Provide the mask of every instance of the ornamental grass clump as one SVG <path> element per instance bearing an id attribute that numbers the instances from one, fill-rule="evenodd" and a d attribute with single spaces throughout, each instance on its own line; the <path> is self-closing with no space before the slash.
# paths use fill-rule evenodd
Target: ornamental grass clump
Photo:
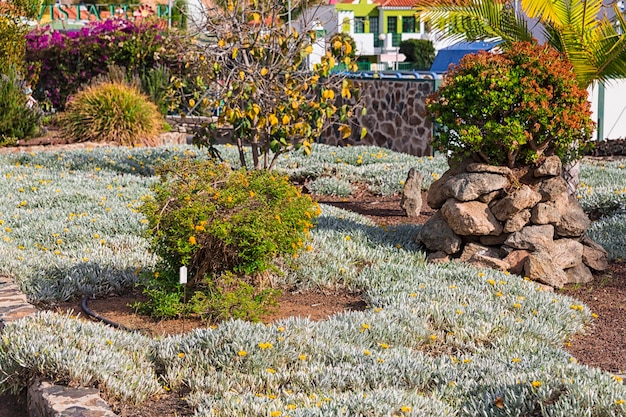
<path id="1" fill-rule="evenodd" d="M 303 196 L 287 177 L 263 171 L 232 170 L 227 164 L 217 164 L 211 160 L 203 161 L 184 160 L 159 168 L 160 181 L 154 185 L 154 197 L 147 200 L 141 209 L 149 221 L 149 236 L 152 240 L 155 251 L 164 261 L 162 274 L 152 279 L 147 291 L 154 301 L 145 306 L 150 313 L 162 316 L 179 315 L 183 306 L 176 303 L 181 299 L 171 293 L 180 293 L 177 274 L 180 266 L 188 266 L 190 279 L 189 284 L 196 290 L 189 307 L 192 312 L 218 319 L 232 316 L 253 319 L 272 303 L 277 293 L 260 285 L 269 271 L 278 272 L 275 262 L 278 257 L 297 257 L 313 225 L 313 220 L 320 210 L 307 194 Z M 164 301 L 173 307 L 163 312 Z"/>
<path id="2" fill-rule="evenodd" d="M 62 127 L 63 132 L 76 141 L 114 142 L 124 146 L 155 145 L 157 136 L 163 126 L 163 118 L 156 106 L 136 88 L 125 83 L 109 82 L 89 86 L 79 92 L 68 101 L 65 112 L 59 118 L 59 122 Z"/>
<path id="3" fill-rule="evenodd" d="M 572 66 L 552 48 L 521 42 L 513 45 L 509 50 L 498 54 L 482 52 L 465 56 L 460 63 L 446 74 L 441 88 L 427 100 L 427 108 L 436 124 L 440 127 L 435 133 L 433 143 L 440 151 L 450 153 L 458 159 L 469 155 L 490 164 L 510 166 L 532 163 L 543 156 L 558 155 L 564 163 L 579 159 L 590 145 L 594 124 L 590 117 L 591 113 L 586 91 L 578 87 Z"/>

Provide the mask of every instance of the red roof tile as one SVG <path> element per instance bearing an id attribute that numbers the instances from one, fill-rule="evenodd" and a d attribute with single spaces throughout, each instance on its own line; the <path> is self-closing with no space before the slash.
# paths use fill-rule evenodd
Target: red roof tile
<path id="1" fill-rule="evenodd" d="M 417 0 L 376 0 L 376 4 L 377 3 L 382 7 L 413 7 L 417 4 Z"/>

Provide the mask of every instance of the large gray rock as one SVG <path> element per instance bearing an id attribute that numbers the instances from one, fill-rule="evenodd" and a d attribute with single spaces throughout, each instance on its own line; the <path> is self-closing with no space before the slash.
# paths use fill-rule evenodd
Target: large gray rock
<path id="1" fill-rule="evenodd" d="M 553 244 L 548 248 L 549 253 L 554 261 L 555 267 L 562 269 L 572 268 L 582 263 L 583 249 L 582 243 L 572 239 L 560 239 L 554 240 Z"/>
<path id="2" fill-rule="evenodd" d="M 525 209 L 515 214 L 507 220 L 504 226 L 503 231 L 506 233 L 511 233 L 520 231 L 523 227 L 527 225 L 531 217 L 531 213 L 529 209 Z"/>
<path id="3" fill-rule="evenodd" d="M 419 217 L 423 203 L 422 200 L 421 189 L 422 187 L 423 175 L 414 168 L 410 168 L 403 188 L 403 192 L 400 204 L 401 207 L 405 212 L 408 217 Z"/>
<path id="4" fill-rule="evenodd" d="M 416 239 L 420 241 L 430 250 L 433 251 L 441 251 L 450 254 L 454 254 L 460 251 L 462 246 L 462 241 L 460 237 L 455 234 L 445 221 L 440 212 L 436 212 L 422 227 Z"/>
<path id="5" fill-rule="evenodd" d="M 498 235 L 502 233 L 502 226 L 493 215 L 487 205 L 478 201 L 460 202 L 453 198 L 449 198 L 442 207 L 440 211 L 443 217 L 453 232 L 458 235 L 465 236 Z"/>
<path id="6" fill-rule="evenodd" d="M 541 201 L 542 196 L 527 185 L 523 185 L 522 187 L 516 190 L 507 196 L 503 198 L 491 207 L 492 212 L 497 219 L 501 221 L 506 221 L 510 219 L 515 215 L 521 211 L 534 206 Z"/>
<path id="7" fill-rule="evenodd" d="M 567 283 L 572 284 L 584 284 L 593 281 L 593 275 L 589 268 L 581 263 L 573 267 L 565 270 L 567 278 Z"/>
<path id="8" fill-rule="evenodd" d="M 562 288 L 564 284 L 568 282 L 568 278 L 565 272 L 561 269 L 556 267 L 552 258 L 547 251 L 542 250 L 530 253 L 524 265 L 524 275 L 534 281 L 537 281 L 548 285 L 554 288 Z"/>
<path id="9" fill-rule="evenodd" d="M 583 248 L 582 260 L 585 265 L 596 271 L 604 271 L 609 268 L 608 259 L 608 255 L 605 249 L 600 245 L 595 242 L 591 239 L 585 236 L 581 241 Z"/>
<path id="10" fill-rule="evenodd" d="M 520 231 L 512 234 L 505 240 L 504 244 L 515 249 L 520 249 L 533 251 L 539 249 L 546 248 L 552 244 L 554 236 L 554 227 L 551 225 L 540 225 L 538 226 L 526 226 Z"/>
<path id="11" fill-rule="evenodd" d="M 556 204 L 552 201 L 548 201 L 543 203 L 539 203 L 532 209 L 531 214 L 531 222 L 538 225 L 551 224 L 555 225 L 559 222 L 561 217 L 559 212 L 556 207 Z"/>
<path id="12" fill-rule="evenodd" d="M 481 195 L 502 189 L 508 185 L 508 179 L 502 175 L 491 173 L 461 173 L 449 179 L 446 184 L 446 187 L 449 191 L 449 195 L 460 201 L 471 201 L 476 199 Z"/>
<path id="13" fill-rule="evenodd" d="M 557 156 L 549 156 L 544 160 L 542 164 L 535 169 L 534 174 L 535 177 L 547 177 L 545 176 L 553 177 L 560 176 L 562 171 L 562 164 L 560 158 Z"/>
<path id="14" fill-rule="evenodd" d="M 585 214 L 576 197 L 566 194 L 562 194 L 559 198 L 555 200 L 556 208 L 560 215 L 560 219 L 556 226 L 556 231 L 558 235 L 565 237 L 579 237 L 584 235 L 591 222 L 586 214 Z"/>
<path id="15" fill-rule="evenodd" d="M 567 184 L 563 178 L 559 176 L 560 177 L 554 177 L 543 181 L 539 184 L 538 191 L 542 197 L 542 202 L 549 201 L 553 201 L 563 194 L 567 192 L 568 188 Z"/>

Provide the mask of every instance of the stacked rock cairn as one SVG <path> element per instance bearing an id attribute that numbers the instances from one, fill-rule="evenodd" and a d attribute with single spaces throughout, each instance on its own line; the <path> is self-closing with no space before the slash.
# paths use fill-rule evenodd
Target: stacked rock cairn
<path id="1" fill-rule="evenodd" d="M 552 155 L 536 166 L 528 166 L 513 170 L 507 167 L 464 161 L 448 171 L 430 186 L 427 197 L 427 204 L 437 211 L 422 228 L 416 239 L 429 251 L 428 259 L 434 262 L 446 262 L 456 260 L 470 263 L 480 268 L 490 267 L 517 274 L 554 288 L 560 288 L 569 283 L 586 283 L 593 279 L 592 271 L 602 271 L 608 268 L 607 252 L 584 234 L 591 222 L 582 209 L 576 197 L 569 193 L 566 181 L 561 177 L 562 165 L 558 157 Z"/>

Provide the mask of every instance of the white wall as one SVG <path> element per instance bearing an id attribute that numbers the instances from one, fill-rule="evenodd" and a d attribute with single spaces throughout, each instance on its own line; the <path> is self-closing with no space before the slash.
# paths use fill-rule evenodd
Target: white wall
<path id="1" fill-rule="evenodd" d="M 598 139 L 611 139 L 626 138 L 626 79 L 608 81 L 605 87 L 603 127 L 603 138 L 595 138 Z M 599 109 L 598 86 L 595 85 L 589 88 L 589 99 L 592 104 L 593 117 L 594 121 L 598 122 Z"/>

